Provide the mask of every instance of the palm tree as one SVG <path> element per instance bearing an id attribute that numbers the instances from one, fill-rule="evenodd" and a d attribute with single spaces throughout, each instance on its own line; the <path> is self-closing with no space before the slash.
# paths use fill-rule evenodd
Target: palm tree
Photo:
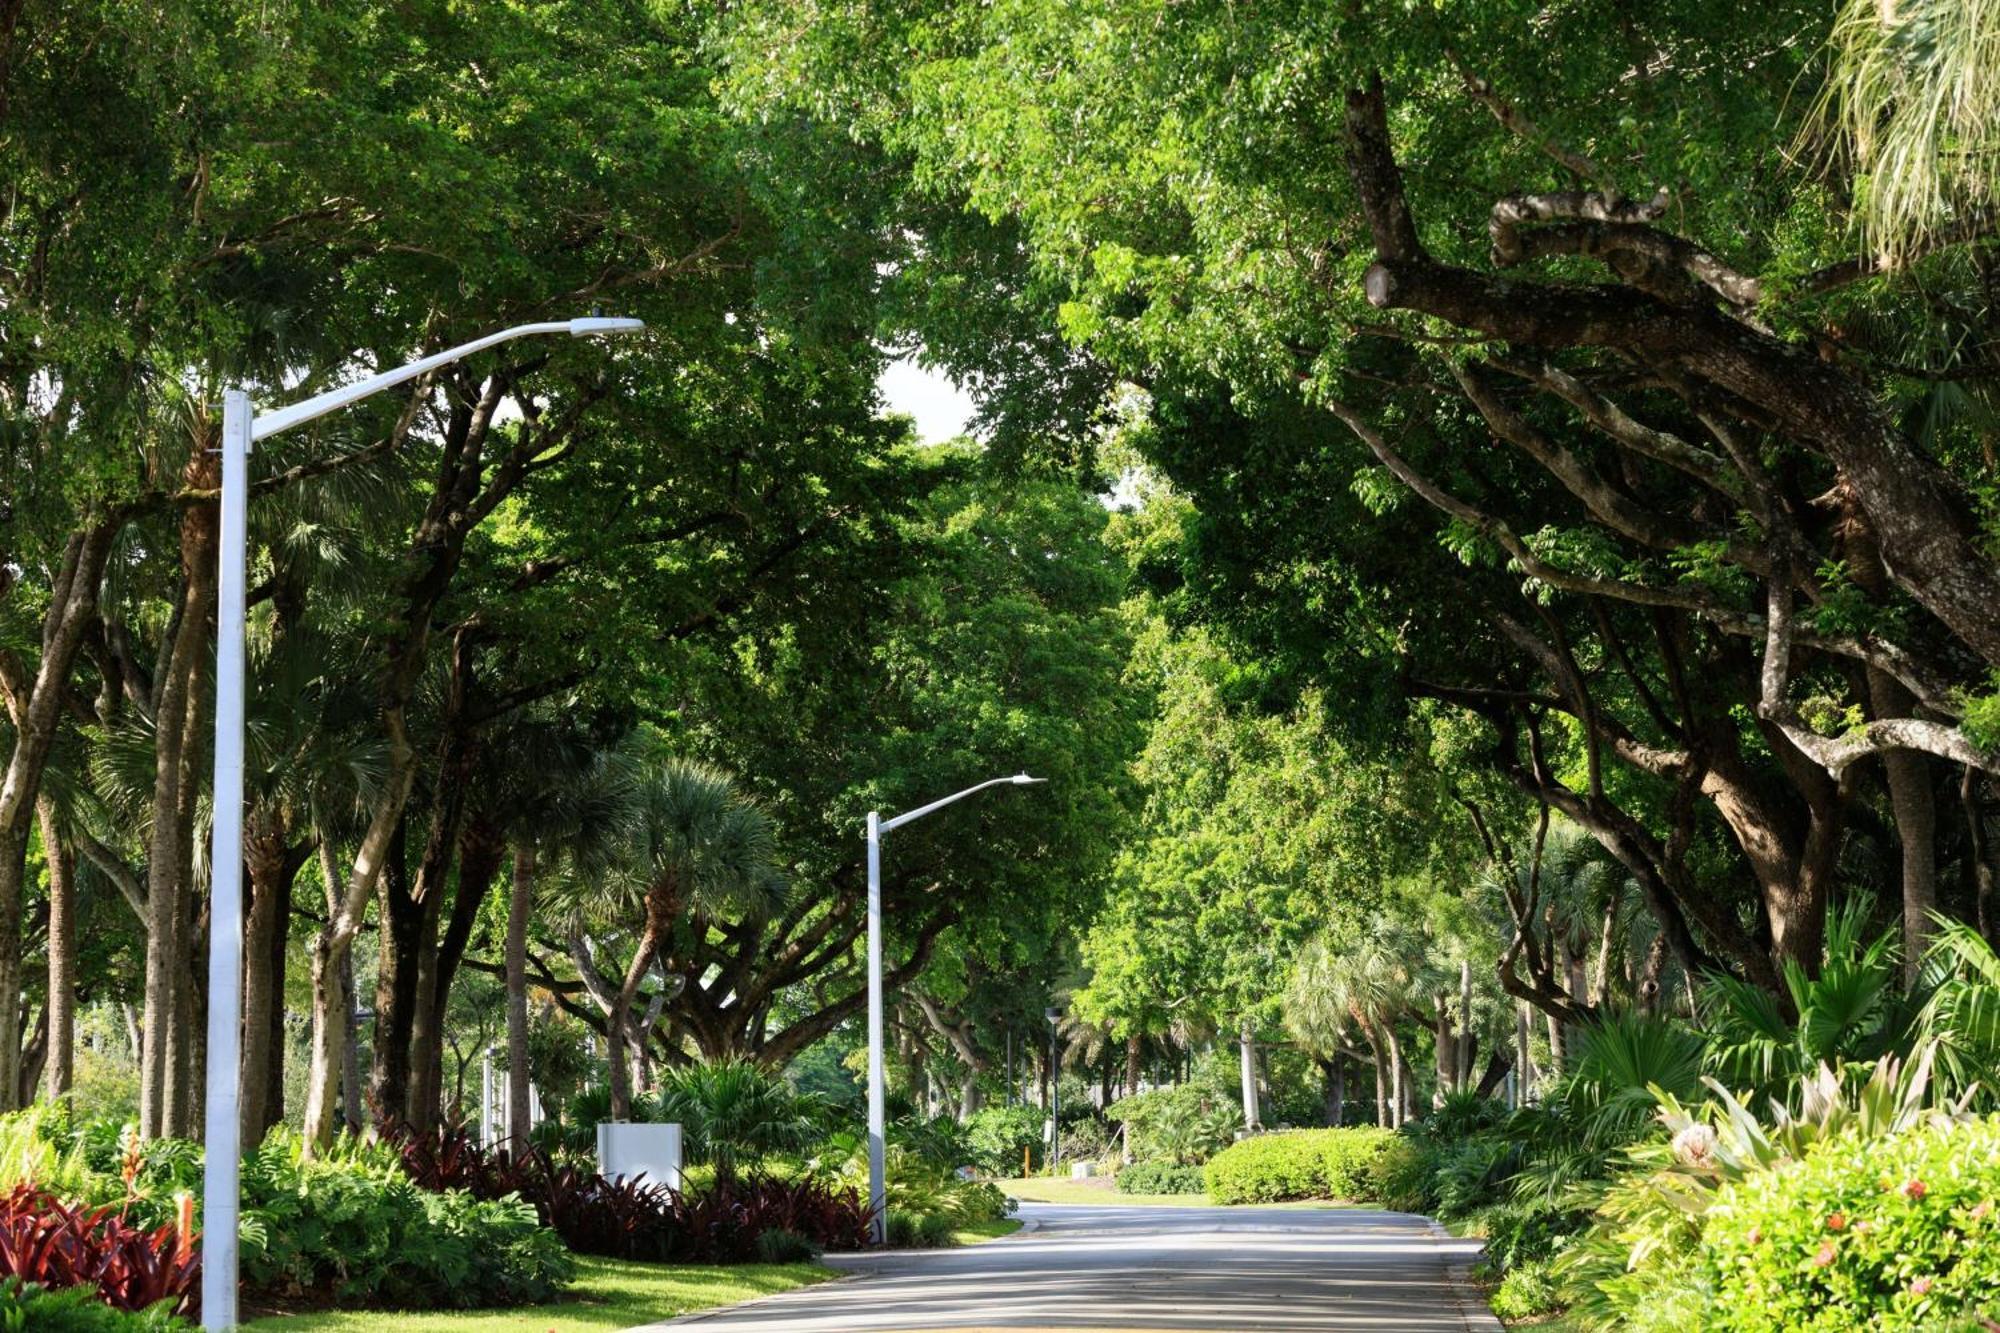
<path id="1" fill-rule="evenodd" d="M 1868 244 L 1890 259 L 1907 257 L 1951 237 L 1966 226 L 1983 226 L 2000 192 L 2000 29 L 1991 0 L 1844 0 L 1830 40 L 1831 66 L 1816 121 L 1850 157 L 1862 179 L 1856 201 Z"/>
<path id="2" fill-rule="evenodd" d="M 631 1116 L 631 1077 L 628 1063 L 632 1010 L 647 974 L 656 963 L 671 963 L 679 927 L 688 919 L 729 913 L 766 914 L 783 900 L 784 886 L 773 820 L 739 791 L 728 775 L 706 764 L 682 758 L 664 758 L 642 765 L 634 776 L 631 832 L 621 872 L 606 877 L 589 897 L 597 913 L 629 921 L 635 913 L 640 918 L 636 943 L 619 988 L 605 1008 L 612 1119 L 623 1120 Z"/>
<path id="3" fill-rule="evenodd" d="M 683 1124 L 689 1161 L 712 1163 L 719 1183 L 732 1179 L 741 1161 L 758 1159 L 769 1153 L 800 1150 L 820 1138 L 822 1104 L 814 1097 L 794 1092 L 782 1077 L 743 1059 L 685 1066 L 668 1073 L 653 1109 L 656 1120 Z"/>
<path id="4" fill-rule="evenodd" d="M 1295 973 L 1286 1004 L 1298 1003 L 1301 1020 L 1323 1034 L 1340 1032 L 1334 1016 L 1345 1013 L 1362 1035 L 1372 1053 L 1377 1085 L 1378 1123 L 1400 1126 L 1408 1111 L 1408 1072 L 1396 1026 L 1411 1008 L 1417 962 L 1424 955 L 1421 945 L 1401 924 L 1378 918 L 1368 932 L 1354 942 L 1322 934 L 1306 952 L 1311 966 Z"/>
<path id="5" fill-rule="evenodd" d="M 516 1152 L 527 1149 L 531 1106 L 527 977 L 528 934 L 539 876 L 548 875 L 595 882 L 608 874 L 622 839 L 629 833 L 634 793 L 632 751 L 626 742 L 593 750 L 576 730 L 562 721 L 529 717 L 510 727 L 496 748 L 510 759 L 487 803 L 490 814 L 508 831 L 512 854 L 504 958 L 507 1034 L 507 1115 Z"/>

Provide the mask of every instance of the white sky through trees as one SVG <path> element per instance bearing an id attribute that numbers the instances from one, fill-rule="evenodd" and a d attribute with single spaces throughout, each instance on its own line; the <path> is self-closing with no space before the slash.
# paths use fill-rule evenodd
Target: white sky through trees
<path id="1" fill-rule="evenodd" d="M 974 409 L 973 399 L 943 374 L 920 366 L 913 355 L 888 362 L 877 383 L 887 410 L 913 417 L 918 437 L 925 444 L 939 443 L 966 434 Z"/>

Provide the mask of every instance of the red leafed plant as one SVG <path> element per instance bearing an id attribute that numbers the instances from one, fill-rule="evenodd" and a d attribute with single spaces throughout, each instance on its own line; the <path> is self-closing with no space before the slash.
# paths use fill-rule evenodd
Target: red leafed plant
<path id="1" fill-rule="evenodd" d="M 0 1274 L 51 1288 L 93 1285 L 106 1303 L 121 1310 L 141 1311 L 168 1300 L 174 1313 L 193 1315 L 198 1303 L 200 1261 L 198 1249 L 182 1244 L 172 1223 L 150 1231 L 134 1227 L 117 1208 L 72 1206 L 43 1191 L 25 1184 L 0 1197 Z"/>
<path id="2" fill-rule="evenodd" d="M 397 1137 L 406 1171 L 420 1187 L 431 1190 L 463 1189 L 484 1200 L 518 1194 L 576 1252 L 623 1258 L 701 1262 L 748 1262 L 758 1257 L 758 1237 L 768 1231 L 790 1231 L 827 1250 L 856 1250 L 868 1246 L 871 1213 L 855 1189 L 804 1178 L 792 1182 L 751 1176 L 720 1182 L 690 1196 L 641 1179 L 613 1180 L 535 1149 L 519 1155 L 483 1148 L 464 1127 L 452 1126 L 421 1135 L 405 1133 Z"/>

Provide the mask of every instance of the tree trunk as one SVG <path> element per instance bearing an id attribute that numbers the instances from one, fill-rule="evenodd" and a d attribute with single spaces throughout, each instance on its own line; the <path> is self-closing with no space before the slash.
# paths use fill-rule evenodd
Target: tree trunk
<path id="1" fill-rule="evenodd" d="M 1141 1076 L 1141 1064 L 1143 1040 L 1139 1034 L 1135 1032 L 1127 1036 L 1125 1055 L 1125 1093 L 1129 1096 L 1138 1094 Z"/>
<path id="2" fill-rule="evenodd" d="M 1379 1034 L 1371 1023 L 1367 1029 L 1368 1042 L 1371 1052 L 1375 1086 L 1375 1122 L 1378 1127 L 1392 1127 L 1393 1117 L 1390 1113 L 1389 1091 L 1390 1082 L 1386 1067 L 1386 1050 Z"/>
<path id="3" fill-rule="evenodd" d="M 1979 797 L 1980 772 L 1969 765 L 1963 768 L 1960 789 L 1961 807 L 1967 830 L 1967 848 L 1964 860 L 1979 931 L 1991 946 L 2000 947 L 2000 871 L 1996 871 L 1991 854 L 1983 805 Z"/>
<path id="4" fill-rule="evenodd" d="M 1458 1044 L 1452 1023 L 1448 999 L 1443 993 L 1435 996 L 1433 1013 L 1435 1080 L 1432 1102 L 1433 1108 L 1442 1106 L 1445 1096 L 1458 1085 Z"/>
<path id="5" fill-rule="evenodd" d="M 1385 1025 L 1389 1054 L 1391 1078 L 1392 1127 L 1401 1128 L 1408 1120 L 1410 1109 L 1409 1100 L 1410 1094 L 1408 1069 L 1399 1038 L 1392 1025 Z"/>
<path id="6" fill-rule="evenodd" d="M 649 924 L 624 975 L 614 1006 L 607 1015 L 607 1048 L 611 1119 L 615 1121 L 630 1120 L 632 1112 L 631 1072 L 628 1049 L 630 1017 L 646 974 L 650 969 L 658 937 Z"/>
<path id="7" fill-rule="evenodd" d="M 269 1129 L 281 1119 L 281 1107 L 272 1103 L 274 1085 L 282 1096 L 282 1028 L 286 928 L 290 920 L 292 883 L 301 862 L 285 841 L 284 831 L 267 812 L 256 812 L 247 839 L 247 877 L 251 893 L 244 932 L 244 958 L 240 1102 L 242 1143 L 248 1150 L 260 1145 Z"/>
<path id="8" fill-rule="evenodd" d="M 507 1004 L 507 1124 L 512 1128 L 511 1149 L 518 1154 L 528 1149 L 531 1117 L 527 990 L 527 937 L 534 896 L 537 853 L 533 840 L 523 839 L 514 846 L 505 952 Z"/>
<path id="9" fill-rule="evenodd" d="M 450 989 L 484 905 L 506 857 L 506 841 L 500 831 L 481 819 L 467 821 L 458 841 L 458 870 L 450 915 L 440 938 L 434 932 L 426 944 L 427 966 L 420 968 L 418 1007 L 412 1029 L 412 1077 L 413 1122 L 421 1130 L 435 1124 L 442 1082 L 442 1036 L 446 1021 Z"/>
<path id="10" fill-rule="evenodd" d="M 1470 1082 L 1475 1050 L 1472 971 L 1469 958 L 1461 958 L 1460 979 L 1460 1023 L 1457 1066 L 1459 1072 L 1458 1089 L 1463 1092 Z"/>
<path id="11" fill-rule="evenodd" d="M 1261 1116 L 1255 1054 L 1255 1039 L 1252 1027 L 1246 1018 L 1239 1028 L 1239 1039 L 1243 1112 L 1246 1132 L 1257 1132 L 1261 1127 Z"/>
<path id="12" fill-rule="evenodd" d="M 341 953 L 337 970 L 341 1001 L 339 1016 L 340 1025 L 345 1031 L 339 1063 L 339 1082 L 342 1121 L 348 1133 L 359 1136 L 366 1126 L 366 1082 L 361 1068 L 359 1016 L 355 1002 L 357 994 L 352 953 L 349 948 Z"/>
<path id="13" fill-rule="evenodd" d="M 1323 1120 L 1328 1127 L 1340 1127 L 1344 1122 L 1345 1078 L 1343 1058 L 1337 1051 L 1331 1059 L 1317 1060 L 1322 1076 Z"/>
<path id="14" fill-rule="evenodd" d="M 49 877 L 49 915 L 47 961 L 47 1009 L 49 1024 L 45 1078 L 46 1095 L 52 1100 L 69 1093 L 73 1082 L 76 999 L 76 896 L 74 851 L 61 838 L 53 801 L 42 796 L 36 806 Z"/>
<path id="15" fill-rule="evenodd" d="M 1932 914 L 1936 911 L 1936 817 L 1932 761 L 1920 752 L 1899 749 L 1882 755 L 1894 823 L 1900 848 L 1905 985 L 1914 984 L 1935 926 Z M 1866 671 L 1874 715 L 1883 717 L 1910 716 L 1916 703 L 1908 691 L 1884 672 L 1872 668 Z"/>
<path id="16" fill-rule="evenodd" d="M 424 907 L 410 892 L 409 876 L 403 860 L 404 838 L 400 830 L 379 879 L 377 976 L 374 999 L 375 1015 L 369 1094 L 370 1109 L 379 1128 L 400 1129 L 409 1124 L 409 1060 L 414 1002 L 418 980 L 418 951 Z"/>
<path id="17" fill-rule="evenodd" d="M 20 1052 L 16 1067 L 17 1087 L 15 1091 L 18 1103 L 25 1106 L 34 1100 L 35 1089 L 41 1082 L 48 1054 L 50 1015 L 48 1006 L 44 1005 L 38 1014 L 36 1023 L 28 1040 Z"/>
<path id="18" fill-rule="evenodd" d="M 195 888 L 192 882 L 193 842 L 198 783 L 193 769 L 200 747 L 202 666 L 211 654 L 220 514 L 213 504 L 199 504 L 183 510 L 179 538 L 182 587 L 170 642 L 164 648 L 166 666 L 157 682 L 154 714 L 155 766 L 147 858 L 149 920 L 145 988 L 147 1049 L 141 1090 L 143 1134 L 184 1138 L 194 1132 L 195 1033 L 188 1028 L 195 1018 L 192 987 Z M 219 481 L 219 456 L 198 447 L 193 451 L 183 479 L 190 486 L 211 490 Z"/>
<path id="19" fill-rule="evenodd" d="M 6 649 L 0 646 L 0 686 L 14 734 L 4 775 L 0 775 L 0 1051 L 0 1062 L 12 1066 L 19 1048 L 22 907 L 30 826 L 38 807 L 44 768 L 57 735 L 61 704 L 87 630 L 96 615 L 104 568 L 127 513 L 116 509 L 89 527 L 70 534 L 53 582 L 42 624 L 41 655 L 32 673 Z M 0 1111 L 11 1109 L 11 1092 L 17 1079 L 0 1080 Z"/>

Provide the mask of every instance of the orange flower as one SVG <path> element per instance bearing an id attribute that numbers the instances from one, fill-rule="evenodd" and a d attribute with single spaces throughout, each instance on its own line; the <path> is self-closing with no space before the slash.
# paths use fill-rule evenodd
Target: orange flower
<path id="1" fill-rule="evenodd" d="M 1827 1229 L 1837 1232 L 1845 1229 L 1848 1222 L 1843 1213 L 1837 1211 L 1830 1214 L 1825 1221 Z"/>
<path id="2" fill-rule="evenodd" d="M 1921 1201 L 1927 1193 L 1927 1186 L 1919 1179 L 1912 1179 L 1903 1185 L 1902 1190 L 1906 1197 L 1914 1201 Z"/>

